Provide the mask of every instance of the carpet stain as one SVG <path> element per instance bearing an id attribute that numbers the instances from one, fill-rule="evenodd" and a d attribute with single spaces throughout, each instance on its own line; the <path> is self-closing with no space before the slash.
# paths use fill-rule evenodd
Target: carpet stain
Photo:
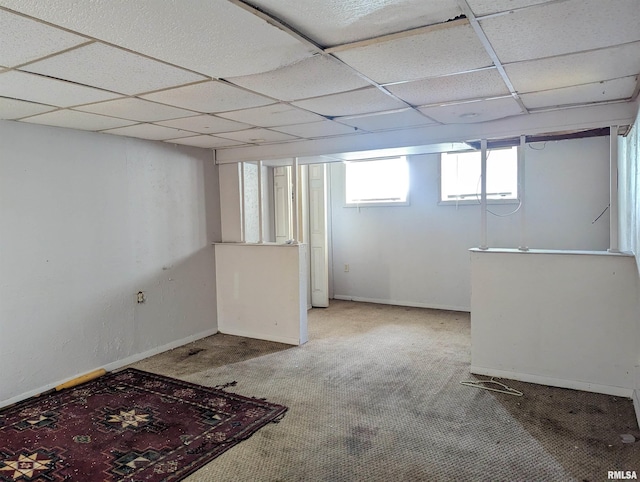
<path id="1" fill-rule="evenodd" d="M 372 439 L 376 436 L 378 430 L 360 426 L 355 426 L 350 429 L 349 434 L 345 439 L 345 444 L 347 451 L 350 455 L 361 455 L 369 450 L 373 447 L 373 443 Z"/>

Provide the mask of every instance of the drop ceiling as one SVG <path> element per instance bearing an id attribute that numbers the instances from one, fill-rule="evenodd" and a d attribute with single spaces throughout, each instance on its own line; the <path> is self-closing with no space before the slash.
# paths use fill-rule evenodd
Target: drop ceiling
<path id="1" fill-rule="evenodd" d="M 438 131 L 511 119 L 515 122 L 542 113 L 567 111 L 581 107 L 630 103 L 637 100 L 640 70 L 640 11 L 637 0 L 326 0 L 232 0 L 163 2 L 148 0 L 131 2 L 59 0 L 0 0 L 0 119 L 93 131 L 231 152 L 254 152 L 261 146 L 286 146 L 291 153 L 308 145 L 331 146 L 365 145 L 364 139 L 385 136 L 410 139 L 407 133 Z"/>

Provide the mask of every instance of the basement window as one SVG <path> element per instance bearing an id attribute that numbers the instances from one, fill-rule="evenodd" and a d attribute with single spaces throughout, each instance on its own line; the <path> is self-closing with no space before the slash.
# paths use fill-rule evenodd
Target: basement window
<path id="1" fill-rule="evenodd" d="M 360 206 L 383 206 L 408 205 L 409 187 L 409 167 L 405 156 L 391 158 L 345 162 L 345 197 L 347 207 Z"/>
<path id="2" fill-rule="evenodd" d="M 459 204 L 479 204 L 481 196 L 481 151 L 450 153 L 441 153 L 441 169 L 440 204 L 454 203 Z M 518 202 L 518 177 L 517 146 L 509 148 L 487 150 L 487 199 L 489 203 Z"/>

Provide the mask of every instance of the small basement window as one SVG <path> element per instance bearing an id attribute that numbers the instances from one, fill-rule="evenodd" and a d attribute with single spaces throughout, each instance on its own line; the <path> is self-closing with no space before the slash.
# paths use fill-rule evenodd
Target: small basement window
<path id="1" fill-rule="evenodd" d="M 366 206 L 407 205 L 409 193 L 409 167 L 405 156 L 391 158 L 359 161 L 351 161 L 345 162 L 345 182 L 346 206 Z"/>
<path id="2" fill-rule="evenodd" d="M 481 194 L 481 151 L 453 153 L 441 153 L 441 180 L 440 203 L 461 203 L 476 204 L 480 202 Z M 518 177 L 517 146 L 504 149 L 493 149 L 487 151 L 487 200 L 494 203 L 499 202 L 514 202 L 518 200 Z"/>

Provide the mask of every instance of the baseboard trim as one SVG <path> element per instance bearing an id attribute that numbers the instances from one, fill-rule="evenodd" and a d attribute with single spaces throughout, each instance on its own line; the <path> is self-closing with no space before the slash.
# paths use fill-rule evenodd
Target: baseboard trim
<path id="1" fill-rule="evenodd" d="M 232 329 L 228 329 L 222 328 L 219 332 L 223 334 L 248 338 L 270 341 L 292 345 L 297 346 L 302 344 L 299 338 L 295 338 L 275 335 L 252 332 L 240 330 Z"/>
<path id="2" fill-rule="evenodd" d="M 173 341 L 167 344 L 157 347 L 151 349 L 105 365 L 92 368 L 85 370 L 81 373 L 75 374 L 63 379 L 50 383 L 38 388 L 24 393 L 6 400 L 0 401 L 0 409 L 45 392 L 57 386 L 85 373 L 88 373 L 96 369 L 104 368 L 108 372 L 113 371 L 141 360 L 209 336 L 216 334 L 219 330 L 213 329 L 191 335 L 179 340 Z"/>
<path id="3" fill-rule="evenodd" d="M 634 389 L 633 400 L 634 405 L 638 426 L 639 429 L 640 427 L 640 389 L 636 389 L 635 391 Z"/>
<path id="4" fill-rule="evenodd" d="M 580 381 L 569 380 L 530 374 L 475 366 L 470 366 L 470 372 L 474 374 L 520 381 L 550 386 L 603 394 L 627 398 L 633 398 L 633 389 L 627 388 L 603 385 Z M 638 414 L 638 407 L 636 404 L 636 414 Z"/>
<path id="5" fill-rule="evenodd" d="M 382 299 L 359 297 L 334 294 L 333 298 L 339 300 L 374 303 L 381 304 L 410 307 L 434 309 L 452 311 L 469 312 L 471 311 L 470 307 L 465 307 L 427 303 Z"/>

